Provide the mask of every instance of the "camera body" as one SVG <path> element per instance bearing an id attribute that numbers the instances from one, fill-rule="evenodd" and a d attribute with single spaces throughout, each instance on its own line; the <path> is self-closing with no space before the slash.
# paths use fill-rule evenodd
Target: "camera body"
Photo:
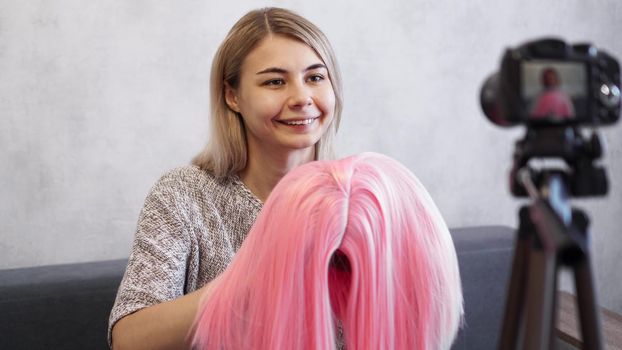
<path id="1" fill-rule="evenodd" d="M 480 98 L 485 115 L 494 123 L 501 126 L 510 126 L 521 124 L 534 127 L 543 126 L 609 125 L 618 121 L 620 112 L 620 65 L 613 57 L 589 44 L 570 45 L 559 39 L 549 38 L 528 42 L 516 48 L 507 49 L 502 59 L 500 71 L 486 80 L 482 89 Z"/>

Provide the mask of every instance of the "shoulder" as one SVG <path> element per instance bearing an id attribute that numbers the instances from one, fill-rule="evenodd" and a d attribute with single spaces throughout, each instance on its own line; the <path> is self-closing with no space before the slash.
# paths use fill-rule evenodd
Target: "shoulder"
<path id="1" fill-rule="evenodd" d="M 170 170 L 160 177 L 153 186 L 150 192 L 153 194 L 174 193 L 178 196 L 201 192 L 207 189 L 225 186 L 228 181 L 220 181 L 211 173 L 192 165 L 186 165 Z"/>
<path id="2" fill-rule="evenodd" d="M 163 186 L 170 186 L 191 185 L 197 183 L 213 182 L 217 180 L 212 173 L 202 170 L 195 166 L 191 165 L 187 165 L 172 169 L 162 175 L 156 183 L 156 186 L 160 185 Z"/>
<path id="3" fill-rule="evenodd" d="M 238 198 L 243 198 L 247 205 L 257 206 L 262 204 L 249 191 L 237 176 L 233 176 L 222 179 L 217 178 L 212 172 L 201 169 L 193 164 L 175 168 L 167 172 L 158 180 L 150 191 L 150 195 L 169 197 L 171 199 L 176 202 L 194 202 L 198 201 L 202 204 L 212 203 L 231 202 Z"/>

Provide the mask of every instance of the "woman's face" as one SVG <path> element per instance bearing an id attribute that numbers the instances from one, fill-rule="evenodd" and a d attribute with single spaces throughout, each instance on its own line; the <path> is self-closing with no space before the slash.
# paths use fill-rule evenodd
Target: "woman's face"
<path id="1" fill-rule="evenodd" d="M 335 97 L 326 67 L 322 61 L 310 47 L 303 43 L 283 36 L 276 35 L 265 38 L 246 58 L 241 68 L 240 81 L 237 90 L 226 86 L 226 101 L 230 108 L 241 114 L 246 128 L 248 147 L 271 152 L 286 152 L 298 150 L 310 150 L 325 132 L 333 118 L 335 103 Z"/>
<path id="2" fill-rule="evenodd" d="M 559 80 L 556 72 L 551 70 L 547 70 L 544 74 L 544 78 L 543 79 L 545 88 L 546 87 L 555 87 L 559 84 Z"/>

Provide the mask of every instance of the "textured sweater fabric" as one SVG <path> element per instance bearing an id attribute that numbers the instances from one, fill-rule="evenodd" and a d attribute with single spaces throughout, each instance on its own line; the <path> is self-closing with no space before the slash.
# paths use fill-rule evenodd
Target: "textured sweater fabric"
<path id="1" fill-rule="evenodd" d="M 109 319 L 108 339 L 111 343 L 111 329 L 119 319 L 140 309 L 177 298 L 200 288 L 223 272 L 230 263 L 235 253 L 240 247 L 262 207 L 262 202 L 235 176 L 219 181 L 210 173 L 193 166 L 186 166 L 174 170 L 163 176 L 149 192 L 139 218 L 131 255 Z"/>

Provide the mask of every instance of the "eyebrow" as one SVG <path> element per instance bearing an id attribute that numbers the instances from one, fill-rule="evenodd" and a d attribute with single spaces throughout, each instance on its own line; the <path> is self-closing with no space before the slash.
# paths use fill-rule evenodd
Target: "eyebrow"
<path id="1" fill-rule="evenodd" d="M 275 73 L 284 74 L 288 71 L 282 68 L 275 67 L 272 67 L 265 69 L 256 73 L 257 75 L 271 73 Z M 310 66 L 303 70 L 305 72 L 312 70 L 319 69 L 323 68 L 326 69 L 328 68 L 325 65 L 321 63 L 317 63 Z"/>

